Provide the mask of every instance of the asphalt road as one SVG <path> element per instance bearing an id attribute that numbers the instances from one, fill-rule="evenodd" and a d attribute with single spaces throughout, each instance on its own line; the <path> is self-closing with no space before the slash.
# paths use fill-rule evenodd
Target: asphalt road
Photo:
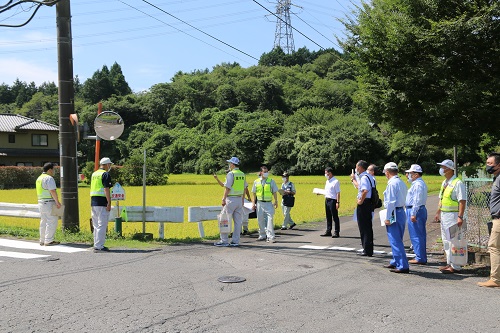
<path id="1" fill-rule="evenodd" d="M 437 268 L 442 262 L 441 251 L 433 245 L 440 232 L 437 224 L 428 223 L 429 265 L 411 268 L 410 274 L 394 274 L 381 266 L 390 261 L 387 237 L 377 218 L 374 222 L 375 250 L 382 251 L 371 258 L 357 256 L 355 251 L 331 250 L 333 246 L 360 249 L 359 235 L 356 223 L 347 217 L 341 219 L 341 238 L 335 239 L 318 236 L 324 231 L 324 223 L 301 224 L 295 230 L 277 231 L 277 243 L 256 242 L 257 235 L 244 236 L 240 248 L 216 248 L 209 242 L 173 245 L 147 251 L 114 249 L 109 253 L 77 252 L 73 253 L 43 252 L 25 249 L 19 252 L 51 255 L 47 257 L 25 259 L 0 257 L 0 332 L 288 332 L 499 332 L 498 311 L 500 291 L 480 288 L 475 283 L 486 279 L 469 274 L 442 275 Z M 217 280 L 222 276 L 234 276 L 246 278 L 243 283 L 222 283 Z M 428 201 L 429 220 L 433 218 L 437 200 L 434 196 Z M 0 251 L 10 250 L 0 245 Z"/>

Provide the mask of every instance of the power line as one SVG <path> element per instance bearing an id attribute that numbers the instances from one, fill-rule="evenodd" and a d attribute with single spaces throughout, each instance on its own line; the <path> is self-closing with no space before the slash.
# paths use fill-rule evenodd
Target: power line
<path id="1" fill-rule="evenodd" d="M 259 59 L 223 41 L 200 29 L 181 19 L 172 14 L 153 4 L 145 0 L 141 0 L 144 2 L 164 13 L 187 25 L 196 30 L 223 44 L 247 56 L 253 59 L 258 61 Z M 123 3 L 121 0 L 119 0 L 119 1 Z"/>

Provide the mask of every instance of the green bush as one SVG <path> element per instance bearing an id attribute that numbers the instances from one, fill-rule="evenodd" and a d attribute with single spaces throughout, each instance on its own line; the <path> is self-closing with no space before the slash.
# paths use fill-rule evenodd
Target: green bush
<path id="1" fill-rule="evenodd" d="M 21 188 L 35 188 L 36 180 L 43 171 L 43 167 L 28 167 L 6 166 L 0 166 L 0 188 L 6 189 Z M 54 167 L 54 178 L 58 187 L 60 187 L 60 167 Z"/>

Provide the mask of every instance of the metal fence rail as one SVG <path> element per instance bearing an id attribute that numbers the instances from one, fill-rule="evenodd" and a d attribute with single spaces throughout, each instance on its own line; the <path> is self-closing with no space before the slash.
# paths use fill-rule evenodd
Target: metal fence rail
<path id="1" fill-rule="evenodd" d="M 463 181 L 465 185 L 467 196 L 467 200 L 465 212 L 465 216 L 467 227 L 465 234 L 469 244 L 473 246 L 487 247 L 489 237 L 487 223 L 491 221 L 491 216 L 489 208 L 489 204 L 491 192 L 492 179 L 488 178 L 464 178 Z"/>

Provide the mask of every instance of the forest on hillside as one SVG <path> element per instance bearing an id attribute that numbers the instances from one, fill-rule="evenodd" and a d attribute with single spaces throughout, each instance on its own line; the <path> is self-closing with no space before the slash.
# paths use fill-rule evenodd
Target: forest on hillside
<path id="1" fill-rule="evenodd" d="M 460 165 L 474 168 L 482 164 L 486 153 L 500 148 L 498 126 L 500 79 L 499 65 L 500 5 L 498 1 L 374 0 L 360 8 L 355 19 L 344 21 L 349 37 L 342 42 L 342 53 L 332 49 L 313 51 L 303 48 L 286 55 L 279 47 L 262 55 L 258 65 L 243 69 L 238 63 L 222 63 L 208 69 L 177 73 L 170 82 L 154 84 L 148 91 L 133 93 L 119 64 L 104 66 L 83 83 L 75 77 L 75 110 L 81 121 L 92 125 L 97 113 L 97 102 L 102 101 L 104 109 L 120 113 L 126 125 L 124 135 L 114 142 L 103 142 L 101 154 L 108 156 L 127 173 L 127 183 L 140 182 L 143 149 L 148 153 L 149 184 L 165 182 L 164 174 L 189 172 L 208 173 L 225 169 L 225 160 L 231 156 L 239 156 L 244 170 L 254 170 L 263 163 L 268 164 L 275 175 L 287 170 L 293 174 L 319 174 L 328 164 L 339 174 L 349 173 L 360 158 L 382 166 L 391 159 L 404 168 L 418 162 L 428 173 L 437 173 L 436 162 L 451 157 L 453 145 L 458 147 Z M 57 87 L 52 81 L 38 86 L 18 80 L 11 85 L 4 83 L 0 85 L 0 112 L 20 114 L 58 125 Z M 94 141 L 80 141 L 78 145 L 80 168 L 89 168 L 94 159 Z"/>

